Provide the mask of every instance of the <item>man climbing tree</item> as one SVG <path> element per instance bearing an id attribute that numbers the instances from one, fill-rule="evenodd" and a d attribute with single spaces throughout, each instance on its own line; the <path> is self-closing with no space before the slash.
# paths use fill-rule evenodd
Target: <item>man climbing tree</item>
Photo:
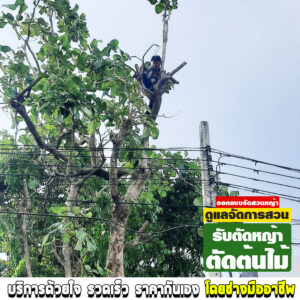
<path id="1" fill-rule="evenodd" d="M 144 72 L 143 71 L 142 78 L 143 84 L 145 88 L 149 90 L 150 96 L 154 90 L 154 86 L 156 85 L 160 78 L 161 66 L 161 57 L 157 55 L 155 56 L 153 56 L 151 60 L 153 64 L 149 69 Z M 150 112 L 152 111 L 153 103 L 153 99 L 154 98 L 150 97 L 150 101 L 148 106 L 150 110 Z M 147 113 L 148 114 L 149 114 L 148 110 Z"/>
<path id="2" fill-rule="evenodd" d="M 161 57 L 157 55 L 155 56 L 153 56 L 151 60 L 153 64 L 149 69 L 144 72 L 143 71 L 142 77 L 143 83 L 145 87 L 146 88 L 152 91 L 153 91 L 153 86 L 157 83 L 160 78 L 161 64 Z"/>

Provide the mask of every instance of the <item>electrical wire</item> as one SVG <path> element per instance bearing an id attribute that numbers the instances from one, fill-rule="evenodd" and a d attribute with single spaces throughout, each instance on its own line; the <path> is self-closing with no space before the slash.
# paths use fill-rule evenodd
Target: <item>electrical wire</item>
<path id="1" fill-rule="evenodd" d="M 172 158 L 152 157 L 136 157 L 128 158 L 130 157 L 120 155 L 118 158 L 119 159 L 136 160 L 140 159 L 147 160 L 152 160 L 171 161 L 201 161 L 200 159 L 184 158 Z M 1 149 L 0 151 L 0 155 L 13 155 L 41 157 L 48 157 L 52 154 L 48 153 L 44 153 L 28 152 L 1 152 Z M 90 159 L 90 155 L 88 154 L 73 154 L 73 158 L 86 158 Z M 102 156 L 96 155 L 95 158 L 99 158 L 102 159 Z M 111 158 L 111 156 L 107 156 L 109 157 L 104 157 L 107 159 Z"/>
<path id="2" fill-rule="evenodd" d="M 27 199 L 30 200 L 40 200 L 47 201 L 51 202 L 49 204 L 55 203 L 59 202 L 59 203 L 63 204 L 67 202 L 81 204 L 114 204 L 114 202 L 112 201 L 101 201 L 93 200 L 79 199 L 81 200 L 68 199 L 66 200 L 61 198 L 57 199 L 51 198 L 35 197 L 33 198 L 31 197 Z M 122 202 L 122 204 L 130 205 L 135 206 L 135 205 L 139 206 L 153 206 L 164 207 L 185 208 L 193 208 L 193 209 L 197 208 L 210 207 L 208 206 L 191 205 L 181 204 L 169 204 L 153 203 L 133 202 Z M 2 201 L 8 201 L 13 199 L 9 199 L 5 197 L 1 198 L 0 199 Z M 55 207 L 52 204 L 51 207 Z"/>
<path id="3" fill-rule="evenodd" d="M 135 151 L 181 151 L 179 152 L 188 151 L 197 151 L 204 150 L 207 148 L 203 147 L 174 147 L 160 148 L 138 147 L 118 147 L 118 150 Z M 113 150 L 113 147 L 108 147 L 94 148 L 79 146 L 77 147 L 63 147 L 65 148 L 58 150 L 61 151 L 82 150 L 96 151 L 99 150 Z M 11 147 L 24 148 L 33 148 L 40 149 L 40 147 L 36 145 L 32 144 L 21 145 L 15 144 L 1 144 L 0 142 L 0 149 L 7 150 L 11 150 L 11 148 L 6 148 L 1 146 Z M 56 148 L 56 145 L 47 145 L 54 148 Z"/>
<path id="4" fill-rule="evenodd" d="M 93 220 L 107 222 L 112 223 L 129 231 L 132 232 L 140 234 L 158 234 L 166 232 L 180 228 L 188 227 L 197 228 L 203 227 L 203 225 L 185 224 L 177 226 L 167 229 L 160 231 L 140 232 L 142 231 L 132 229 L 110 219 L 106 219 L 97 217 L 73 216 L 67 215 L 45 214 L 41 213 L 31 213 L 27 212 L 9 211 L 4 211 L 0 210 L 0 214 L 14 215 L 18 216 L 23 215 L 34 217 L 40 217 L 61 218 L 74 219 Z M 159 224 L 161 223 L 157 223 L 155 224 Z"/>
<path id="5" fill-rule="evenodd" d="M 230 166 L 243 169 L 250 170 L 258 174 L 261 173 L 262 173 L 279 176 L 286 178 L 300 180 L 300 177 L 297 177 L 283 174 L 274 172 L 267 171 L 259 169 L 252 168 L 239 165 L 228 163 L 216 161 L 213 160 L 212 162 L 216 163 L 221 166 Z"/>
<path id="6" fill-rule="evenodd" d="M 219 185 L 230 187 L 237 189 L 240 189 L 252 192 L 252 193 L 267 194 L 265 195 L 279 196 L 284 199 L 296 202 L 300 202 L 300 197 L 295 196 L 286 194 L 279 193 L 275 193 L 273 192 L 250 187 L 248 187 L 240 185 L 232 184 L 218 181 L 220 182 L 216 183 Z"/>
<path id="7" fill-rule="evenodd" d="M 289 185 L 281 183 L 270 181 L 259 179 L 251 177 L 249 177 L 241 175 L 235 174 L 224 172 L 218 172 L 218 174 L 226 175 L 236 177 L 245 179 L 254 181 L 266 183 L 275 185 L 280 186 L 291 188 L 298 189 L 300 189 L 300 187 Z"/>
<path id="8" fill-rule="evenodd" d="M 234 154 L 229 153 L 219 150 L 212 148 L 211 151 L 213 153 L 219 154 L 226 157 L 233 157 L 239 159 L 250 161 L 256 164 L 262 164 L 271 166 L 283 169 L 290 171 L 296 172 L 300 173 L 300 169 L 298 169 L 290 167 L 272 163 L 267 162 L 251 158 Z"/>
<path id="9" fill-rule="evenodd" d="M 39 167 L 58 167 L 56 168 L 62 167 L 58 164 L 44 164 L 36 163 L 33 161 L 27 160 L 31 163 L 23 164 L 16 162 L 10 163 L 12 162 L 0 162 L 0 166 L 4 166 L 9 165 L 7 166 L 26 167 L 30 167 L 34 166 Z M 130 167 L 118 166 L 114 167 L 108 166 L 103 166 L 103 169 L 108 169 L 115 168 L 125 170 L 139 170 L 139 169 L 143 170 L 147 169 L 148 170 L 157 170 L 157 167 Z M 188 168 L 190 167 L 184 168 L 178 168 L 175 166 L 173 167 L 177 169 L 175 170 L 192 171 L 201 171 L 201 168 Z M 95 169 L 99 169 L 99 167 L 95 166 L 85 166 L 73 165 L 70 167 L 74 168 L 78 168 L 82 169 L 84 168 Z M 163 165 L 161 166 L 166 166 L 168 167 L 170 165 Z M 206 171 L 208 170 L 203 170 Z"/>

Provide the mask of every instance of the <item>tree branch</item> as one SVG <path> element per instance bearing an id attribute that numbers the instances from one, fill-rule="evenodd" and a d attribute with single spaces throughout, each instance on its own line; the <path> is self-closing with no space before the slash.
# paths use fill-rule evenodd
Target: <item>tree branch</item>
<path id="1" fill-rule="evenodd" d="M 152 44 L 146 51 L 143 56 L 142 59 L 142 68 L 145 69 L 145 66 L 144 59 L 146 55 L 150 50 L 151 48 L 155 46 L 158 47 L 160 46 L 156 44 Z"/>
<path id="2" fill-rule="evenodd" d="M 29 50 L 35 62 L 39 72 L 41 73 L 41 71 L 39 63 L 34 53 L 29 44 L 29 42 L 31 31 L 31 24 L 33 19 L 35 15 L 36 8 L 37 8 L 40 1 L 40 0 L 36 1 L 34 1 L 34 6 L 31 18 L 28 25 L 27 37 L 25 41 L 22 36 L 21 36 L 25 43 L 25 44 Z"/>
<path id="3" fill-rule="evenodd" d="M 97 154 L 96 150 L 95 133 L 94 131 L 93 134 L 92 132 L 89 138 L 89 146 L 91 154 L 91 163 L 92 167 L 96 167 L 98 164 Z"/>
<path id="4" fill-rule="evenodd" d="M 147 242 L 151 240 L 155 235 L 150 233 L 146 234 L 144 233 L 146 229 L 150 222 L 146 221 L 145 222 L 141 228 L 137 234 L 136 232 L 137 236 L 134 239 L 125 245 L 125 251 L 142 243 L 143 242 Z"/>
<path id="5" fill-rule="evenodd" d="M 164 66 L 166 57 L 166 50 L 168 38 L 168 23 L 170 16 L 170 12 L 168 15 L 167 10 L 167 9 L 166 5 L 164 10 L 163 17 L 163 39 L 162 56 L 162 62 L 161 69 L 164 70 Z"/>
<path id="6" fill-rule="evenodd" d="M 64 267 L 65 264 L 63 260 L 59 255 L 59 253 L 58 255 L 56 248 L 57 250 L 55 242 L 53 241 L 51 245 L 51 251 L 50 253 L 54 254 L 54 255 L 60 264 Z"/>
<path id="7" fill-rule="evenodd" d="M 25 106 L 20 103 L 16 100 L 12 99 L 11 102 L 12 107 L 16 109 L 16 112 L 20 114 L 25 122 L 29 131 L 31 132 L 36 141 L 38 145 L 41 149 L 44 149 L 49 152 L 58 160 L 62 160 L 66 162 L 68 161 L 67 157 L 58 151 L 57 149 L 45 144 L 41 137 L 37 131 L 35 125 L 33 124 L 26 111 Z"/>
<path id="8" fill-rule="evenodd" d="M 91 173 L 92 171 L 94 176 L 95 175 L 105 180 L 109 180 L 109 178 L 110 176 L 108 171 L 102 169 L 102 167 L 98 167 L 100 168 L 88 168 L 80 170 L 77 172 L 69 176 L 72 177 L 83 176 Z M 128 170 L 122 169 L 123 168 L 118 168 L 118 171 L 117 178 L 119 178 L 125 175 L 127 175 L 129 174 Z"/>
<path id="9" fill-rule="evenodd" d="M 56 149 L 59 149 L 60 145 L 62 141 L 65 136 L 70 134 L 72 131 L 73 130 L 69 130 L 67 131 L 63 131 L 59 136 L 57 140 Z"/>
<path id="10" fill-rule="evenodd" d="M 89 255 L 90 251 L 86 251 L 80 258 L 77 263 L 77 264 L 73 273 L 73 277 L 77 277 L 79 272 L 82 267 L 82 264 L 83 260 L 87 255 L 88 253 Z"/>

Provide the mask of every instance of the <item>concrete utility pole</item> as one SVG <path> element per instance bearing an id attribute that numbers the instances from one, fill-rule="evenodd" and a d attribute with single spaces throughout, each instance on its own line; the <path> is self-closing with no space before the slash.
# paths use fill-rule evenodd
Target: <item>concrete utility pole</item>
<path id="1" fill-rule="evenodd" d="M 213 190 L 212 183 L 213 185 L 212 178 L 210 172 L 213 170 L 210 161 L 212 160 L 210 150 L 209 127 L 207 121 L 201 121 L 200 126 L 200 144 L 201 150 L 200 148 L 201 169 L 202 191 L 203 203 L 204 207 L 215 207 L 215 199 L 216 195 Z M 221 272 L 208 272 L 206 277 L 221 277 Z"/>
<path id="2" fill-rule="evenodd" d="M 201 149 L 200 151 L 201 167 L 202 189 L 203 205 L 206 207 L 215 207 L 215 197 L 213 197 L 213 191 L 212 186 L 209 180 L 210 180 L 210 171 L 209 169 L 211 157 L 210 152 L 210 146 L 209 131 L 208 122 L 206 121 L 201 121 L 200 126 L 200 145 Z"/>

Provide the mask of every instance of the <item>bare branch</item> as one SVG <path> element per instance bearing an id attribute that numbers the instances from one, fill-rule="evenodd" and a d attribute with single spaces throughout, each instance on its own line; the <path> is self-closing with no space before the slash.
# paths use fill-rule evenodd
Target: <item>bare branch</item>
<path id="1" fill-rule="evenodd" d="M 166 50 L 168 38 L 168 23 L 170 16 L 170 12 L 168 15 L 167 11 L 167 7 L 165 7 L 163 15 L 163 39 L 162 56 L 162 62 L 161 69 L 164 70 L 164 66 L 166 57 Z"/>
<path id="2" fill-rule="evenodd" d="M 102 166 L 98 168 L 88 168 L 80 170 L 77 172 L 69 176 L 72 178 L 73 177 L 83 176 L 89 174 L 91 174 L 92 171 L 94 176 L 95 175 L 106 180 L 109 180 L 109 172 L 105 170 L 102 169 Z M 128 170 L 124 169 L 119 169 L 118 167 L 118 171 L 117 178 L 119 178 L 125 175 L 127 175 L 129 174 Z"/>
<path id="3" fill-rule="evenodd" d="M 153 47 L 158 47 L 160 46 L 156 44 L 152 44 L 146 51 L 143 56 L 142 59 L 142 66 L 145 70 L 145 66 L 144 59 L 146 55 L 151 49 Z"/>
<path id="4" fill-rule="evenodd" d="M 90 253 L 90 251 L 86 251 L 80 258 L 78 262 L 77 263 L 77 264 L 73 273 L 73 277 L 77 277 L 80 270 L 81 270 L 82 266 L 83 259 Z"/>
<path id="5" fill-rule="evenodd" d="M 53 19 L 54 10 L 51 10 L 50 14 L 49 15 L 49 19 L 51 31 L 51 35 L 54 36 L 54 30 L 53 21 L 52 17 Z"/>
<path id="6" fill-rule="evenodd" d="M 136 233 L 137 236 L 131 241 L 125 245 L 125 250 L 129 250 L 128 249 L 136 246 L 142 243 L 143 242 L 147 242 L 154 238 L 155 235 L 151 233 L 145 233 L 145 231 L 150 222 L 146 221 L 145 221 L 143 225 L 139 231 L 139 232 Z"/>
<path id="7" fill-rule="evenodd" d="M 29 42 L 31 31 L 31 26 L 33 18 L 34 18 L 36 9 L 40 1 L 40 0 L 36 1 L 34 1 L 34 6 L 32 14 L 30 20 L 28 24 L 27 37 L 26 39 L 23 38 L 21 34 L 20 35 L 23 40 L 25 43 L 25 48 L 26 46 L 29 50 L 36 64 L 38 71 L 41 72 L 40 66 L 35 54 L 34 53 L 29 44 Z"/>
<path id="8" fill-rule="evenodd" d="M 184 62 L 182 63 L 176 68 L 168 74 L 170 77 L 171 77 L 180 70 L 188 63 Z"/>
<path id="9" fill-rule="evenodd" d="M 64 267 L 64 262 L 62 258 L 61 258 L 57 252 L 57 250 L 56 245 L 54 240 L 51 245 L 51 251 L 50 253 L 54 254 L 54 255 L 60 264 Z"/>
<path id="10" fill-rule="evenodd" d="M 104 186 L 96 195 L 96 199 L 101 195 L 103 191 L 109 187 L 108 185 Z"/>
<path id="11" fill-rule="evenodd" d="M 65 136 L 70 134 L 72 131 L 73 130 L 69 130 L 67 131 L 63 131 L 59 136 L 57 140 L 56 149 L 57 149 L 59 148 L 62 141 Z"/>

